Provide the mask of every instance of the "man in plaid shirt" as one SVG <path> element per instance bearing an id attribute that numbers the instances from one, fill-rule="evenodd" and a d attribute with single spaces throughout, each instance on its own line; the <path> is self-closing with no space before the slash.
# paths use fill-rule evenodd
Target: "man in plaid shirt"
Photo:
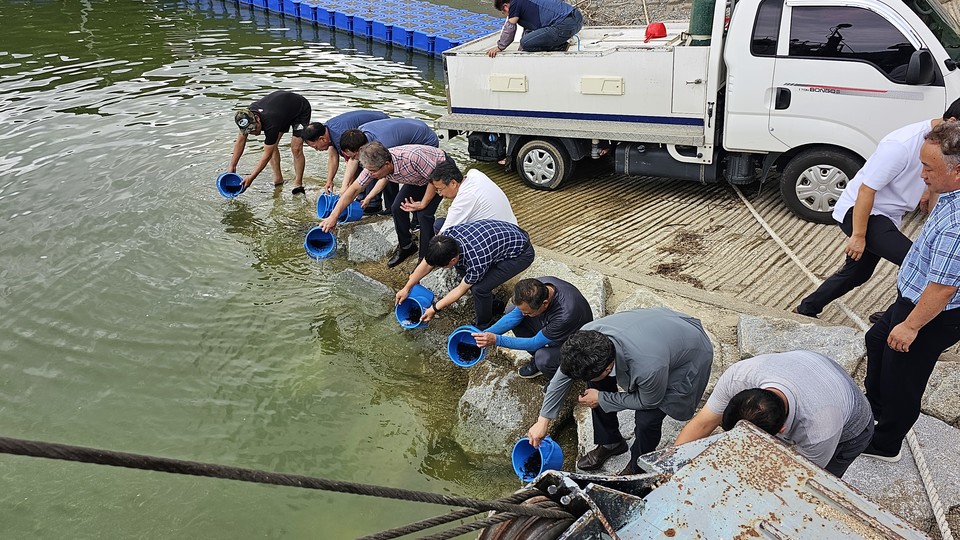
<path id="1" fill-rule="evenodd" d="M 898 298 L 865 336 L 868 361 L 865 381 L 866 393 L 877 423 L 872 441 L 862 454 L 893 463 L 900 459 L 903 439 L 919 416 L 922 397 L 935 364 L 943 351 L 960 341 L 960 182 L 960 123 L 946 122 L 932 129 L 920 150 L 921 176 L 931 192 L 940 193 L 940 198 L 905 258 L 898 275 Z"/>
<path id="2" fill-rule="evenodd" d="M 419 250 L 412 237 L 409 212 L 413 212 L 420 225 L 420 259 L 424 258 L 427 245 L 434 234 L 433 229 L 436 210 L 442 200 L 428 179 L 436 166 L 447 161 L 452 161 L 442 149 L 424 145 L 405 145 L 387 149 L 382 143 L 374 141 L 361 147 L 357 156 L 363 169 L 357 179 L 340 197 L 330 216 L 320 223 L 321 228 L 328 232 L 334 229 L 339 215 L 369 183 L 375 181 L 376 185 L 360 203 L 365 208 L 391 181 L 402 185 L 391 209 L 398 241 L 398 246 L 386 265 L 392 268 Z"/>
<path id="3" fill-rule="evenodd" d="M 493 290 L 530 266 L 535 254 L 527 233 L 514 224 L 493 220 L 479 220 L 452 226 L 431 240 L 424 259 L 411 275 L 406 284 L 396 295 L 396 303 L 400 303 L 409 296 L 410 289 L 436 267 L 454 268 L 462 278 L 461 283 L 441 299 L 436 301 L 423 314 L 420 320 L 429 321 L 438 312 L 457 301 L 468 291 L 473 291 L 475 314 L 474 325 L 481 329 L 489 327 L 493 321 Z"/>

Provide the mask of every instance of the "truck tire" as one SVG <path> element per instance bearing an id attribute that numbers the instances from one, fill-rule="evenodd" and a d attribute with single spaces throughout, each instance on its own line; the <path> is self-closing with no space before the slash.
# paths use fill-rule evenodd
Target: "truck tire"
<path id="1" fill-rule="evenodd" d="M 516 169 L 522 180 L 533 188 L 543 190 L 556 190 L 572 173 L 573 163 L 563 146 L 554 141 L 546 139 L 535 139 L 529 141 L 520 148 L 516 160 Z"/>
<path id="2" fill-rule="evenodd" d="M 801 152 L 794 156 L 782 170 L 780 185 L 781 197 L 788 208 L 804 220 L 825 224 L 835 223 L 832 217 L 833 208 L 846 186 L 863 164 L 861 159 L 845 152 L 831 149 L 814 149 Z"/>

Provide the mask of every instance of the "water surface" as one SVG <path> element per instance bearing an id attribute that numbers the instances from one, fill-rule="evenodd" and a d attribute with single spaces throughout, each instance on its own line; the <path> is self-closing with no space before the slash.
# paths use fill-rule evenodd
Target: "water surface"
<path id="1" fill-rule="evenodd" d="M 239 200 L 224 201 L 212 183 L 227 161 L 235 135 L 231 110 L 276 89 L 294 89 L 311 99 L 318 120 L 358 107 L 378 108 L 391 115 L 432 119 L 445 110 L 441 62 L 310 27 L 216 0 L 194 4 L 158 1 L 0 1 L 0 231 L 0 431 L 3 435 L 470 496 L 497 497 L 517 487 L 507 460 L 480 461 L 464 455 L 448 435 L 458 395 L 434 383 L 423 346 L 412 332 L 404 333 L 379 301 L 329 283 L 337 264 L 312 262 L 303 254 L 303 235 L 314 223 L 315 187 L 325 179 L 326 158 L 307 148 L 308 200 L 271 189 L 269 168 Z M 349 538 L 440 513 L 442 508 L 341 495 L 0 455 L 0 527 L 5 538 Z M 239 168 L 252 167 L 262 147 L 251 143 Z M 282 142 L 285 173 L 292 179 L 287 135 Z M 462 147 L 446 146 L 458 159 L 465 157 Z"/>

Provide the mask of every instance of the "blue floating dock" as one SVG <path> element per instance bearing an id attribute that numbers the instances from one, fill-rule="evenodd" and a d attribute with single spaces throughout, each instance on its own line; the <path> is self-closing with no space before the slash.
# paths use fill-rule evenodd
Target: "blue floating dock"
<path id="1" fill-rule="evenodd" d="M 240 4 L 245 4 L 290 18 L 352 34 L 359 38 L 370 39 L 400 48 L 422 52 L 426 54 L 440 55 L 446 50 L 460 44 L 500 31 L 503 19 L 416 0 L 399 1 L 389 0 L 234 0 Z M 424 24 L 424 20 L 436 21 Z"/>

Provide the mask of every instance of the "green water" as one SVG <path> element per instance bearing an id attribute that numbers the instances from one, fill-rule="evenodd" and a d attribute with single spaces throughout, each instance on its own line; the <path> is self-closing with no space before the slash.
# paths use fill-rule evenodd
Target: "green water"
<path id="1" fill-rule="evenodd" d="M 315 186 L 325 178 L 325 157 L 307 148 L 308 201 L 272 191 L 267 171 L 239 201 L 224 201 L 212 183 L 228 159 L 235 133 L 231 109 L 276 89 L 293 89 L 309 97 L 319 120 L 356 107 L 378 108 L 391 115 L 431 119 L 445 110 L 441 62 L 295 24 L 216 0 L 194 4 L 154 1 L 0 1 L 0 340 L 0 435 L 57 442 L 468 496 L 497 497 L 518 487 L 506 457 L 484 460 L 465 456 L 449 436 L 455 418 L 456 392 L 436 385 L 426 352 L 414 332 L 403 333 L 383 302 L 330 285 L 336 264 L 311 262 L 303 254 L 302 236 L 314 223 Z M 0 455 L 0 538 L 349 538 L 440 513 L 440 507 L 317 492 Z M 261 148 L 251 144 L 239 168 L 253 166 Z M 463 147 L 444 145 L 457 159 L 465 158 Z M 292 179 L 290 155 L 285 149 L 283 168 Z"/>

